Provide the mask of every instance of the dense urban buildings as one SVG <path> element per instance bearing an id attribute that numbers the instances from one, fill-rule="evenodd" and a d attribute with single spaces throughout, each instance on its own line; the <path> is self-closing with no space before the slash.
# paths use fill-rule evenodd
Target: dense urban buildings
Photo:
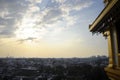
<path id="1" fill-rule="evenodd" d="M 0 80 L 108 80 L 108 79 L 105 73 L 103 68 L 107 66 L 108 64 L 108 57 L 104 56 L 96 56 L 98 57 L 92 56 L 94 57 L 84 58 L 8 58 L 0 58 Z"/>

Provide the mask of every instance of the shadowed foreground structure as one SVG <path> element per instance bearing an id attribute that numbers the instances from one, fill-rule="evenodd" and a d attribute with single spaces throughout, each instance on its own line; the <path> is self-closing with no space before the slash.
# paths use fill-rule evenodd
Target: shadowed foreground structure
<path id="1" fill-rule="evenodd" d="M 105 6 L 105 8 L 103 10 L 96 19 L 89 27 L 90 31 L 93 33 L 101 33 L 107 38 L 108 42 L 109 59 L 109 63 L 108 67 L 105 68 L 105 70 L 108 76 L 111 80 L 119 80 L 120 78 L 120 28 L 119 30 L 120 22 L 120 1 L 118 0 L 104 0 Z"/>

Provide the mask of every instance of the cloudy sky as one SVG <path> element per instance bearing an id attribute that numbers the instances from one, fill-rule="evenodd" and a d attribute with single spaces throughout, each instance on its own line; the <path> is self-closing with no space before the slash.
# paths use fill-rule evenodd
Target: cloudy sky
<path id="1" fill-rule="evenodd" d="M 87 57 L 95 55 L 107 55 L 107 40 L 101 35 L 92 35 L 88 28 L 89 26 L 95 19 L 104 7 L 103 0 L 0 0 L 0 57 L 4 57 L 8 56 L 15 57 Z"/>

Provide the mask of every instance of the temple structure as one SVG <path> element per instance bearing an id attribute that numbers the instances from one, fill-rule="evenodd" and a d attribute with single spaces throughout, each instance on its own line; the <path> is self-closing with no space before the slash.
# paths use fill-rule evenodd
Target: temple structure
<path id="1" fill-rule="evenodd" d="M 89 29 L 93 34 L 96 33 L 102 33 L 104 37 L 105 36 L 106 37 L 108 41 L 108 45 L 109 59 L 109 64 L 105 69 L 106 72 L 108 76 L 111 80 L 120 80 L 120 28 L 119 30 L 120 26 L 120 0 L 104 0 L 105 7 L 99 15 L 95 20 L 89 27 Z"/>

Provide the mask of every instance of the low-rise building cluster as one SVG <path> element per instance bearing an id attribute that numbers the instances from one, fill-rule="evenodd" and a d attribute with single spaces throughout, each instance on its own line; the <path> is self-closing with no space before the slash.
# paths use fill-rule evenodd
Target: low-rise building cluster
<path id="1" fill-rule="evenodd" d="M 95 75 L 99 76 L 98 75 L 98 71 L 100 72 L 102 80 L 104 80 L 105 76 L 103 68 L 108 64 L 108 58 L 105 56 L 96 56 L 98 57 L 81 58 L 0 58 L 0 80 L 86 80 L 88 78 L 87 80 L 94 80 L 96 79 Z"/>

